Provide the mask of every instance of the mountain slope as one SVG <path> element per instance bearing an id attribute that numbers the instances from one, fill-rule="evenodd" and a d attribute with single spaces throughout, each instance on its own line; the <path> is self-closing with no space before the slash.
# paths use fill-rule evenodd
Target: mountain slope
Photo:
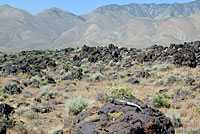
<path id="1" fill-rule="evenodd" d="M 47 10 L 45 10 L 43 11 L 35 16 L 35 17 L 38 21 L 43 23 L 47 25 L 50 29 L 58 34 L 62 34 L 61 33 L 70 29 L 77 25 L 81 24 L 85 21 L 82 17 L 76 16 L 76 15 L 66 11 L 60 10 L 62 9 L 55 8 L 51 8 Z"/>
<path id="2" fill-rule="evenodd" d="M 200 0 L 195 0 L 197 1 L 181 4 L 177 3 L 171 4 L 137 4 L 119 5 L 109 5 L 97 8 L 94 12 L 101 14 L 106 14 L 110 12 L 114 12 L 127 11 L 132 14 L 138 17 L 147 17 L 157 19 L 161 19 L 171 17 L 185 17 L 189 16 L 193 14 L 200 13 Z"/>
<path id="3" fill-rule="evenodd" d="M 140 4 L 116 5 L 111 5 L 100 7 L 88 14 L 79 16 L 69 12 L 56 8 L 52 8 L 45 10 L 34 16 L 27 12 L 26 11 L 5 5 L 0 6 L 0 51 L 19 51 L 27 49 L 50 49 L 70 47 L 79 47 L 85 44 L 90 46 L 105 45 L 113 43 L 119 46 L 134 47 L 143 48 L 155 44 L 164 45 L 168 45 L 171 43 L 180 43 L 192 41 L 200 39 L 200 0 L 198 0 L 193 2 L 181 4 Z"/>
<path id="4" fill-rule="evenodd" d="M 41 47 L 42 44 L 47 44 L 53 37 L 53 33 L 49 32 L 48 28 L 44 25 L 35 20 L 34 16 L 23 10 L 18 9 L 11 7 L 7 5 L 3 5 L 5 6 L 0 6 L 0 36 L 0 48 L 2 49 L 6 49 L 19 48 L 34 46 L 35 47 Z"/>

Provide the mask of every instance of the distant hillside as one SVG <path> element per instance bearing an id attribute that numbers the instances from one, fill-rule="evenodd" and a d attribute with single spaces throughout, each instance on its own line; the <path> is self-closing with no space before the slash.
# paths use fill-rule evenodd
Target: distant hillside
<path id="1" fill-rule="evenodd" d="M 196 1 L 188 3 L 181 4 L 177 3 L 171 4 L 137 4 L 119 5 L 109 5 L 97 8 L 94 12 L 101 14 L 106 14 L 110 12 L 115 12 L 126 11 L 133 15 L 134 15 L 138 17 L 147 17 L 157 19 L 161 19 L 171 17 L 186 17 L 191 15 L 192 14 L 200 13 L 200 0 L 196 0 Z"/>
<path id="2" fill-rule="evenodd" d="M 32 15 L 26 11 L 5 5 L 0 6 L 0 51 L 19 51 L 27 49 L 51 49 L 69 47 L 67 46 L 76 47 L 85 44 L 90 46 L 105 45 L 113 43 L 119 46 L 134 47 L 143 48 L 155 44 L 164 45 L 168 45 L 171 43 L 182 43 L 188 41 L 200 40 L 200 0 L 192 2 L 183 4 L 139 4 L 117 5 L 109 5 L 98 8 L 89 14 L 78 16 L 72 13 L 56 8 L 47 9 L 36 15 Z"/>

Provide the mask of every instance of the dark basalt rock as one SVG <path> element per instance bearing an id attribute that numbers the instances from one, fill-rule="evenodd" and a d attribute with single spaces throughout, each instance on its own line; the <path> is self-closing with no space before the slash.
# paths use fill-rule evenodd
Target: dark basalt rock
<path id="1" fill-rule="evenodd" d="M 21 87 L 19 87 L 16 85 L 6 85 L 4 89 L 1 90 L 1 92 L 7 93 L 12 95 L 15 94 L 20 94 L 22 92 L 20 88 Z"/>
<path id="2" fill-rule="evenodd" d="M 133 78 L 129 78 L 131 79 L 128 79 L 127 83 L 128 82 L 132 84 L 135 84 L 140 83 L 137 79 Z"/>
<path id="3" fill-rule="evenodd" d="M 14 110 L 14 108 L 9 105 L 5 103 L 1 103 L 3 104 L 0 104 L 0 121 L 2 118 L 6 118 L 6 119 L 10 121 L 8 122 L 0 122 L 0 134 L 6 134 L 6 131 L 7 127 L 12 128 L 14 125 L 14 121 L 13 120 L 9 120 L 9 116 Z"/>
<path id="4" fill-rule="evenodd" d="M 72 80 L 76 79 L 81 80 L 83 75 L 82 73 L 82 69 L 79 69 L 74 72 L 71 73 L 73 74 L 68 75 L 61 79 L 64 80 Z"/>
<path id="5" fill-rule="evenodd" d="M 39 113 L 47 113 L 52 112 L 52 108 L 50 107 L 47 107 L 43 108 L 33 108 L 33 111 Z"/>
<path id="6" fill-rule="evenodd" d="M 99 108 L 95 107 L 87 110 L 78 114 L 75 118 L 71 120 L 71 123 L 67 122 L 63 129 L 64 134 L 69 134 L 67 133 L 76 134 L 144 134 L 148 133 L 165 134 L 173 134 L 175 133 L 174 128 L 169 118 L 167 117 L 161 112 L 157 109 L 152 107 L 149 107 L 140 101 L 136 99 L 132 99 L 134 100 L 129 100 L 129 101 L 137 104 L 143 109 L 144 113 L 139 110 L 135 107 L 130 106 L 126 105 L 119 105 L 111 103 L 106 103 L 103 107 Z M 113 119 L 110 117 L 110 113 L 117 113 L 121 112 L 121 115 L 117 117 L 119 118 Z M 65 130 L 70 130 L 70 133 L 69 131 Z"/>
<path id="7" fill-rule="evenodd" d="M 11 112 L 13 112 L 14 108 L 9 105 L 5 103 L 1 103 L 3 104 L 0 104 L 0 114 L 1 116 L 0 117 L 4 116 L 8 117 Z"/>
<path id="8" fill-rule="evenodd" d="M 18 104 L 17 107 L 18 108 L 21 106 L 26 106 L 27 108 L 30 104 L 26 102 L 22 102 Z"/>
<path id="9" fill-rule="evenodd" d="M 0 57 L 0 63 L 3 63 L 8 60 L 4 57 Z"/>
<path id="10" fill-rule="evenodd" d="M 49 84 L 56 84 L 56 82 L 53 78 L 49 77 L 46 78 Z"/>
<path id="11" fill-rule="evenodd" d="M 0 134 L 6 134 L 6 126 L 4 125 L 0 125 Z"/>
<path id="12" fill-rule="evenodd" d="M 144 71 L 141 71 L 137 73 L 136 77 L 139 78 L 150 78 L 151 76 L 148 72 Z"/>

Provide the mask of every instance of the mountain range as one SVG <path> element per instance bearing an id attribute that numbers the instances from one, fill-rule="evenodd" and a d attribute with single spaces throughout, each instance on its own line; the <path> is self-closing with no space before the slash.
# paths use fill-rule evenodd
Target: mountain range
<path id="1" fill-rule="evenodd" d="M 181 4 L 177 3 L 171 4 L 141 4 L 115 5 L 108 5 L 100 7 L 93 11 L 87 14 L 78 16 L 74 14 L 54 7 L 43 11 L 38 14 L 33 15 L 24 10 L 12 7 L 8 5 L 0 5 L 0 51 L 16 51 L 36 49 L 59 49 L 67 47 L 80 47 L 85 44 L 89 46 L 107 45 L 113 43 L 122 47 L 131 47 L 144 48 L 155 44 L 162 45 L 168 45 L 171 43 L 180 43 L 198 40 L 200 37 L 200 0 L 195 0 L 197 1 Z"/>

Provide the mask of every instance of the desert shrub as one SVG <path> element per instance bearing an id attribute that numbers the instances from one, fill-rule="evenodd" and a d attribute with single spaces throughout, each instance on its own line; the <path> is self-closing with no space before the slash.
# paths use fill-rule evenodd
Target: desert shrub
<path id="1" fill-rule="evenodd" d="M 97 73 L 92 76 L 90 78 L 91 81 L 99 81 L 103 79 L 104 77 L 105 76 L 100 73 Z"/>
<path id="2" fill-rule="evenodd" d="M 125 61 L 130 61 L 132 59 L 131 56 L 127 56 L 125 57 L 124 58 Z"/>
<path id="3" fill-rule="evenodd" d="M 60 75 L 62 75 L 67 71 L 65 69 L 61 69 L 59 72 Z"/>
<path id="4" fill-rule="evenodd" d="M 40 82 L 41 81 L 41 77 L 37 75 L 36 75 L 32 77 L 31 76 L 31 81 L 36 81 Z"/>
<path id="5" fill-rule="evenodd" d="M 108 100 L 108 96 L 107 92 L 104 91 L 100 91 L 102 92 L 97 93 L 96 98 L 96 100 L 102 103 L 104 103 Z"/>
<path id="6" fill-rule="evenodd" d="M 88 59 L 86 58 L 82 59 L 81 61 L 84 63 L 88 62 Z"/>
<path id="7" fill-rule="evenodd" d="M 108 65 L 111 67 L 115 66 L 116 63 L 112 60 L 111 59 Z"/>
<path id="8" fill-rule="evenodd" d="M 90 69 L 88 68 L 83 68 L 83 73 L 85 74 L 90 72 Z"/>
<path id="9" fill-rule="evenodd" d="M 21 106 L 17 109 L 16 109 L 15 113 L 19 115 L 21 115 L 28 118 L 29 119 L 38 119 L 39 118 L 39 114 L 35 112 L 30 108 L 32 107 L 23 106 Z"/>
<path id="10" fill-rule="evenodd" d="M 155 83 L 155 85 L 160 86 L 160 85 L 164 85 L 164 80 L 157 80 Z"/>
<path id="11" fill-rule="evenodd" d="M 118 68 L 120 66 L 120 62 L 116 62 L 115 64 Z"/>
<path id="12" fill-rule="evenodd" d="M 80 53 L 82 49 L 83 48 L 78 48 L 73 51 L 75 53 Z"/>
<path id="13" fill-rule="evenodd" d="M 108 95 L 109 98 L 113 98 L 124 99 L 129 99 L 134 98 L 134 93 L 130 88 L 129 86 L 111 86 L 109 89 L 110 93 Z"/>
<path id="14" fill-rule="evenodd" d="M 187 134 L 200 134 L 200 128 L 193 128 L 188 130 L 187 129 Z"/>
<path id="15" fill-rule="evenodd" d="M 158 107 L 167 107 L 167 108 L 171 105 L 169 105 L 167 100 L 169 97 L 163 94 L 157 93 L 156 93 L 153 98 L 153 106 Z"/>
<path id="16" fill-rule="evenodd" d="M 62 95 L 64 99 L 67 99 L 68 97 L 68 95 L 64 94 Z"/>
<path id="17" fill-rule="evenodd" d="M 26 112 L 31 110 L 31 108 L 26 106 L 21 106 L 15 110 L 15 113 L 19 115 L 22 115 Z"/>
<path id="18" fill-rule="evenodd" d="M 50 86 L 46 85 L 47 86 L 43 86 L 40 88 L 41 94 L 41 96 L 44 96 L 52 98 L 55 94 L 50 88 Z"/>
<path id="19" fill-rule="evenodd" d="M 42 120 L 38 119 L 36 119 L 32 121 L 32 124 L 35 126 L 39 126 L 43 125 L 43 124 Z"/>
<path id="20" fill-rule="evenodd" d="M 62 113 L 60 112 L 56 112 L 55 114 L 57 118 L 62 118 Z"/>
<path id="21" fill-rule="evenodd" d="M 25 74 L 22 72 L 20 72 L 16 75 L 19 76 L 23 76 Z"/>
<path id="22" fill-rule="evenodd" d="M 79 97 L 75 97 L 68 100 L 66 104 L 66 109 L 68 114 L 71 114 L 76 115 L 83 111 L 87 106 L 88 106 L 89 102 L 88 100 L 83 98 L 80 96 Z"/>
<path id="23" fill-rule="evenodd" d="M 159 75 L 155 72 L 153 72 L 152 74 L 151 72 L 151 77 L 155 79 L 161 79 L 163 77 Z"/>
<path id="24" fill-rule="evenodd" d="M 164 64 L 154 66 L 153 65 L 152 70 L 156 70 L 165 71 L 171 69 L 171 65 L 166 63 L 162 63 Z"/>
<path id="25" fill-rule="evenodd" d="M 48 85 L 48 81 L 46 80 L 42 81 L 39 83 L 44 86 L 47 85 Z"/>
<path id="26" fill-rule="evenodd" d="M 145 73 L 146 72 L 148 72 L 152 69 L 148 68 L 144 68 Z"/>
<path id="27" fill-rule="evenodd" d="M 24 116 L 28 118 L 29 119 L 39 119 L 39 114 L 33 111 L 34 110 L 28 110 L 30 111 L 26 111 L 24 114 Z"/>
<path id="28" fill-rule="evenodd" d="M 180 75 L 176 74 L 169 74 L 166 79 L 165 82 L 165 84 L 172 84 L 176 82 L 180 82 L 182 79 L 182 77 Z"/>
<path id="29" fill-rule="evenodd" d="M 181 121 L 180 114 L 176 112 L 171 112 L 170 118 L 172 123 L 174 127 L 181 127 L 182 125 Z"/>

